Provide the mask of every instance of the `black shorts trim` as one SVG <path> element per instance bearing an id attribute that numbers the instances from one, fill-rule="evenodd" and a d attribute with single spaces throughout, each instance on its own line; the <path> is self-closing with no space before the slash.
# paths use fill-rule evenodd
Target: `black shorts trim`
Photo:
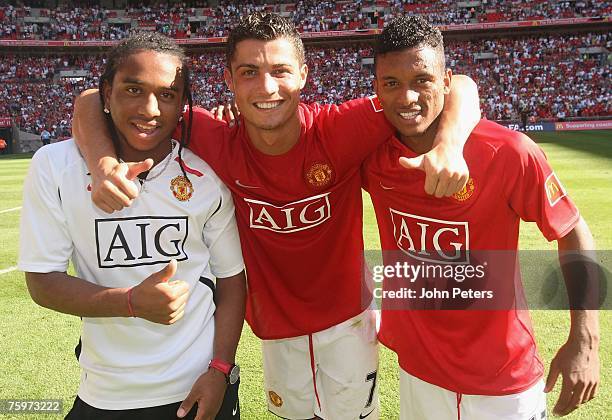
<path id="1" fill-rule="evenodd" d="M 181 402 L 159 406 L 135 409 L 117 410 L 108 410 L 96 408 L 86 403 L 77 396 L 72 408 L 65 418 L 67 420 L 173 420 L 177 419 L 176 414 Z M 235 385 L 228 385 L 221 408 L 215 419 L 218 420 L 240 420 L 240 408 L 238 395 L 239 385 L 239 380 Z M 197 403 L 183 419 L 189 420 L 193 420 L 197 412 Z"/>

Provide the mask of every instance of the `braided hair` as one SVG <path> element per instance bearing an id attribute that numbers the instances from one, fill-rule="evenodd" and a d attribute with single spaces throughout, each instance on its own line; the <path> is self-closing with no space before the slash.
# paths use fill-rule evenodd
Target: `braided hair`
<path id="1" fill-rule="evenodd" d="M 133 33 L 109 51 L 104 71 L 99 80 L 99 92 L 103 106 L 106 106 L 104 95 L 104 86 L 112 83 L 119 67 L 124 63 L 129 56 L 144 51 L 151 51 L 171 55 L 177 57 L 181 63 L 181 73 L 184 85 L 184 94 L 187 105 L 188 121 L 186 124 L 184 118 L 180 118 L 181 130 L 181 136 L 178 154 L 180 167 L 184 177 L 189 180 L 183 163 L 182 154 L 184 147 L 188 146 L 191 136 L 193 110 L 193 103 L 191 89 L 191 78 L 186 55 L 183 49 L 172 39 L 156 32 L 139 31 Z M 110 115 L 105 114 L 115 148 L 118 151 L 119 142 L 117 132 Z"/>

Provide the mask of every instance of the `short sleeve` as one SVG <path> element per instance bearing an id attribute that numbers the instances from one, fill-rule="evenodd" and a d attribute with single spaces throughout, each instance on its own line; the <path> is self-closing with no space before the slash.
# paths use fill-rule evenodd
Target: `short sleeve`
<path id="1" fill-rule="evenodd" d="M 73 252 L 73 244 L 67 226 L 67 222 L 61 204 L 60 193 L 51 162 L 52 157 L 49 152 L 49 146 L 39 150 L 34 156 L 24 183 L 23 192 L 23 201 L 20 225 L 20 248 L 18 264 L 19 270 L 42 273 L 66 271 Z"/>
<path id="2" fill-rule="evenodd" d="M 536 223 L 543 234 L 549 241 L 562 238 L 576 225 L 580 216 L 577 208 L 568 195 L 566 190 L 559 179 L 550 166 L 543 151 L 530 139 L 523 135 L 518 135 L 511 142 L 504 147 L 505 171 L 508 178 L 506 185 L 506 192 L 511 207 L 524 221 Z"/>
<path id="3" fill-rule="evenodd" d="M 322 125 L 325 136 L 332 144 L 335 151 L 343 158 L 349 158 L 359 164 L 380 145 L 393 135 L 394 129 L 384 116 L 383 110 L 377 97 L 371 97 L 352 100 L 339 105 L 331 105 L 324 108 L 324 120 Z"/>
<path id="4" fill-rule="evenodd" d="M 212 273 L 217 277 L 223 278 L 233 276 L 240 273 L 244 268 L 239 237 L 234 212 L 234 204 L 229 190 L 219 180 L 218 184 L 220 193 L 218 205 L 206 222 L 203 231 L 203 239 L 210 252 L 210 265 Z"/>

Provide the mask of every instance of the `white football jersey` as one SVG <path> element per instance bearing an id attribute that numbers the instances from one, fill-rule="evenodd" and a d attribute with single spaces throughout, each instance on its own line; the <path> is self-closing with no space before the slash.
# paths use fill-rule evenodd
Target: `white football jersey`
<path id="1" fill-rule="evenodd" d="M 140 194 L 130 207 L 110 215 L 97 208 L 92 202 L 89 170 L 72 139 L 41 148 L 34 156 L 24 185 L 19 266 L 22 271 L 45 273 L 66 271 L 71 259 L 80 278 L 105 287 L 133 287 L 174 259 L 179 263 L 175 278 L 189 282 L 190 295 L 183 318 L 171 326 L 161 325 L 138 318 L 111 317 L 105 318 L 83 318 L 82 349 L 79 359 L 82 371 L 78 396 L 87 403 L 100 409 L 130 409 L 168 404 L 184 400 L 198 376 L 206 371 L 213 349 L 214 325 L 213 287 L 216 278 L 236 275 L 244 269 L 231 195 L 209 166 L 186 148 L 182 154 L 190 184 L 185 179 L 179 165 L 178 148 L 176 144 L 170 156 L 153 167 L 142 185 Z"/>

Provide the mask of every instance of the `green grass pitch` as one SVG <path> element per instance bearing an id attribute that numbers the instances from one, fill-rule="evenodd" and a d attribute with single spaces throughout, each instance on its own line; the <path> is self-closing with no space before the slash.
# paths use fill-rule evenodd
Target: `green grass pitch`
<path id="1" fill-rule="evenodd" d="M 17 398 L 63 398 L 65 412 L 71 407 L 78 386 L 79 370 L 72 350 L 78 341 L 80 320 L 76 317 L 59 314 L 37 306 L 30 300 L 24 281 L 23 273 L 13 270 L 0 275 L 0 399 Z M 587 132 L 539 133 L 534 136 L 540 143 L 557 173 L 592 229 L 600 250 L 612 250 L 612 211 L 612 131 L 591 131 Z M 8 270 L 16 265 L 18 244 L 19 208 L 23 181 L 31 158 L 27 157 L 0 157 L 0 270 Z M 259 340 L 245 326 L 239 348 L 238 361 L 244 369 L 240 394 L 243 420 L 255 420 L 274 418 L 266 410 L 262 385 L 263 381 Z M 602 337 L 600 350 L 602 371 L 601 384 L 597 398 L 566 418 L 591 420 L 612 418 L 612 345 L 609 334 L 612 329 L 612 311 L 602 311 L 600 316 Z M 540 352 L 547 365 L 557 349 L 565 340 L 570 322 L 567 311 L 532 311 Z M 398 376 L 396 359 L 391 352 L 382 348 L 380 369 L 381 387 L 381 419 L 398 419 Z M 379 244 L 374 215 L 368 196 L 364 194 L 365 210 L 364 236 L 367 249 L 379 249 Z M 522 224 L 521 249 L 554 249 L 554 244 L 546 243 L 535 226 Z M 549 409 L 554 404 L 560 388 L 559 382 L 549 397 Z M 13 418 L 60 418 L 52 415 L 20 415 Z M 0 419 L 12 418 L 0 413 Z"/>

